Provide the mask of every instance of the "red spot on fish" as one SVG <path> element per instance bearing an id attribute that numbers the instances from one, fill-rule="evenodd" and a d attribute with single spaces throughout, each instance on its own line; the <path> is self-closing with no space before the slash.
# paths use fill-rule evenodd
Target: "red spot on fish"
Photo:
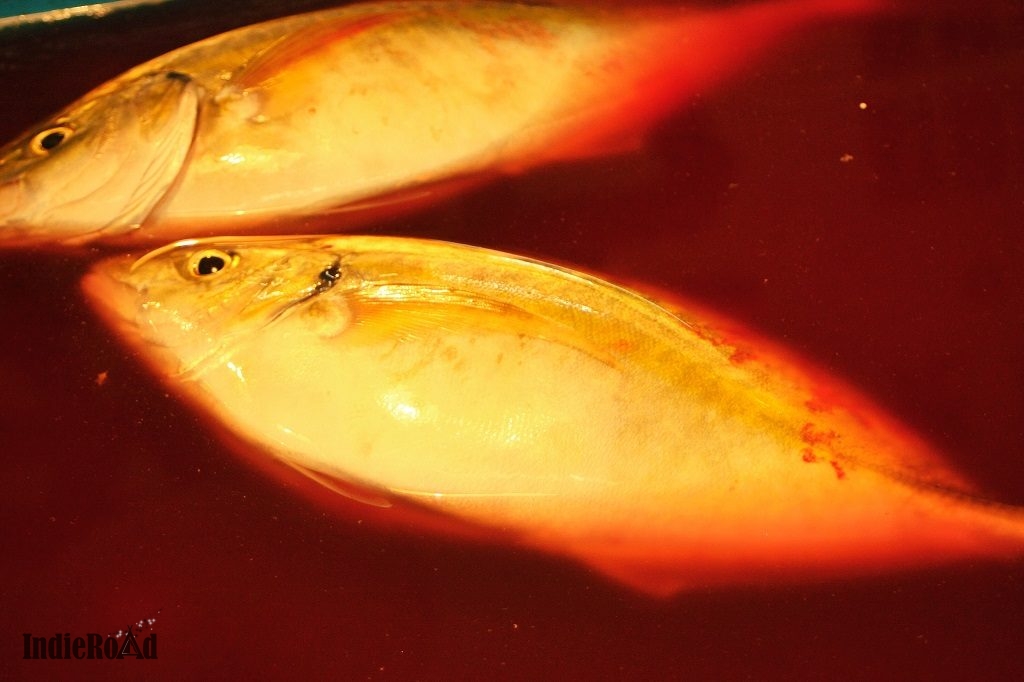
<path id="1" fill-rule="evenodd" d="M 848 391 L 844 393 L 839 391 L 836 387 L 819 386 L 812 388 L 811 397 L 803 403 L 811 412 L 831 414 L 838 412 L 844 412 L 854 419 L 861 425 L 867 427 L 871 426 L 870 422 L 862 412 L 857 409 L 857 397 L 854 392 Z"/>
<path id="2" fill-rule="evenodd" d="M 615 352 L 624 354 L 629 352 L 633 349 L 634 345 L 631 341 L 623 338 L 617 340 L 611 344 L 611 349 Z"/>
<path id="3" fill-rule="evenodd" d="M 830 460 L 830 464 L 834 470 L 836 474 L 837 479 L 841 480 L 845 478 L 846 475 L 844 470 L 838 462 L 834 460 Z"/>
<path id="4" fill-rule="evenodd" d="M 543 49 L 552 49 L 555 45 L 555 36 L 542 25 L 532 20 L 511 18 L 503 21 L 490 22 L 481 24 L 478 20 L 462 22 L 466 28 L 477 34 L 478 38 L 486 49 L 493 50 L 495 41 L 506 41 L 514 43 L 535 45 Z"/>
<path id="5" fill-rule="evenodd" d="M 834 406 L 830 401 L 826 400 L 820 396 L 816 396 L 805 401 L 805 405 L 811 412 L 818 413 L 831 413 Z"/>
<path id="6" fill-rule="evenodd" d="M 815 454 L 811 448 L 805 448 L 802 452 L 802 460 L 807 463 L 815 463 L 819 461 L 819 458 Z"/>
<path id="7" fill-rule="evenodd" d="M 696 336 L 701 339 L 707 341 L 716 347 L 724 343 L 720 337 L 712 330 L 698 324 L 690 324 L 689 327 Z"/>
<path id="8" fill-rule="evenodd" d="M 741 365 L 755 358 L 755 354 L 747 350 L 736 349 L 729 358 L 731 363 L 735 365 Z"/>
<path id="9" fill-rule="evenodd" d="M 831 449 L 833 441 L 838 437 L 837 433 L 831 430 L 825 431 L 817 430 L 813 423 L 808 422 L 801 428 L 801 437 L 803 441 L 809 445 L 823 445 Z"/>
<path id="10" fill-rule="evenodd" d="M 729 359 L 732 364 L 740 365 L 752 360 L 756 357 L 755 353 L 747 349 L 737 347 L 725 337 L 715 330 L 706 327 L 693 325 L 691 328 L 696 335 L 703 340 L 711 344 L 713 347 L 732 346 L 733 349 Z"/>

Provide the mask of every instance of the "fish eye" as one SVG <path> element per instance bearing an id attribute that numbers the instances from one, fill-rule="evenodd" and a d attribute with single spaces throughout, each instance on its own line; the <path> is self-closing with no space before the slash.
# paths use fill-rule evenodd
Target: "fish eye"
<path id="1" fill-rule="evenodd" d="M 237 255 L 214 249 L 207 249 L 193 254 L 190 258 L 187 270 L 195 278 L 208 278 L 214 276 L 235 265 L 237 261 Z"/>
<path id="2" fill-rule="evenodd" d="M 45 155 L 58 147 L 66 141 L 73 133 L 72 128 L 64 125 L 57 125 L 40 132 L 33 137 L 30 143 L 30 148 L 32 152 L 38 155 Z"/>

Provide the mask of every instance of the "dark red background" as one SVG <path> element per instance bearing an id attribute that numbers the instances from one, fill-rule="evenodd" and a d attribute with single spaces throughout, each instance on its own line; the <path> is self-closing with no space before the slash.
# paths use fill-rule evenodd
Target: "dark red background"
<path id="1" fill-rule="evenodd" d="M 153 677 L 420 679 L 496 678 L 621 679 L 1021 679 L 1024 672 L 1024 563 L 975 563 L 835 584 L 691 592 L 664 603 L 641 599 L 572 564 L 520 550 L 380 529 L 359 511 L 341 514 L 314 505 L 230 454 L 198 416 L 169 396 L 125 353 L 84 305 L 76 285 L 89 260 L 9 251 L 0 258 L 0 677 L 18 679 Z M 1024 504 L 1024 63 L 1024 14 L 1015 0 L 980 0 L 973 3 L 932 3 L 928 12 L 834 25 L 790 40 L 729 84 L 703 94 L 654 134 L 645 153 L 549 169 L 498 183 L 416 216 L 377 226 L 377 232 L 439 236 L 554 259 L 683 293 L 751 325 L 854 383 L 924 434 L 1000 500 Z M 0 138 L 6 140 L 102 80 L 165 50 L 236 25 L 327 3 L 179 0 L 164 7 L 0 35 Z M 148 662 L 21 661 L 21 634 L 108 632 L 156 616 L 160 659 Z"/>

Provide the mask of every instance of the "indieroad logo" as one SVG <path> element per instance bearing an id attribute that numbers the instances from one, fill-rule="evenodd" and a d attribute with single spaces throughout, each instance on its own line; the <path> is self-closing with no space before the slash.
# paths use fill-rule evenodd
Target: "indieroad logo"
<path id="1" fill-rule="evenodd" d="M 29 633 L 23 633 L 24 659 L 118 659 L 133 658 L 138 660 L 157 659 L 157 634 L 153 631 L 141 639 L 142 632 L 134 632 L 133 627 L 152 629 L 156 619 L 150 618 L 128 626 L 127 630 L 103 636 L 96 633 L 89 633 L 84 636 L 72 637 L 70 633 L 57 633 L 50 637 L 35 637 Z"/>

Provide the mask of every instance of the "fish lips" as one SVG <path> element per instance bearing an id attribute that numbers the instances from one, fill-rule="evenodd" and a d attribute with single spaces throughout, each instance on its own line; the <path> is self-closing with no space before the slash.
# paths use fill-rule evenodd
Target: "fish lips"
<path id="1" fill-rule="evenodd" d="M 95 265 L 81 280 L 81 287 L 88 301 L 96 312 L 120 332 L 131 331 L 134 336 L 138 336 L 138 326 L 136 322 L 136 315 L 141 298 L 138 290 L 118 274 L 127 275 L 136 259 L 129 254 L 106 259 Z"/>
<path id="2" fill-rule="evenodd" d="M 158 376 L 171 376 L 180 373 L 180 360 L 172 350 L 153 343 L 149 343 L 139 322 L 139 313 L 143 300 L 143 294 L 127 280 L 127 276 L 137 258 L 131 255 L 110 257 L 98 263 L 82 278 L 80 285 L 87 301 L 95 312 L 119 338 L 126 346 L 136 351 Z"/>

